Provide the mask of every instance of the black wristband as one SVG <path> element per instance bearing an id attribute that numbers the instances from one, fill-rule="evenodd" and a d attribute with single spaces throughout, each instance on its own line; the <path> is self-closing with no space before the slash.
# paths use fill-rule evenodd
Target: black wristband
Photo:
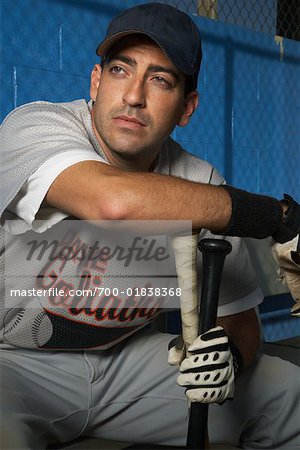
<path id="1" fill-rule="evenodd" d="M 262 195 L 255 194 L 226 185 L 223 185 L 219 187 L 226 190 L 230 194 L 232 205 L 232 213 L 230 221 L 226 228 L 220 232 L 216 232 L 215 234 L 231 236 L 248 237 L 259 239 L 263 239 L 274 234 L 282 222 L 283 212 L 281 204 L 279 201 L 271 197 Z"/>
<path id="2" fill-rule="evenodd" d="M 242 354 L 241 353 L 237 346 L 229 339 L 229 347 L 231 351 L 233 357 L 233 361 L 235 377 L 239 376 L 239 375 L 242 371 L 244 366 Z"/>
<path id="3" fill-rule="evenodd" d="M 299 234 L 300 230 L 300 205 L 290 196 L 284 193 L 284 200 L 281 201 L 287 204 L 287 209 L 284 214 L 283 218 L 279 226 L 272 236 L 275 241 L 282 244 L 291 240 L 295 238 Z"/>

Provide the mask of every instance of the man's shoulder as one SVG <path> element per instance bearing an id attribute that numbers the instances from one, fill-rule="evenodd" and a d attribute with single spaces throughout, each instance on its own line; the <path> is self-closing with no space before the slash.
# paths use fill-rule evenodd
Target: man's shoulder
<path id="1" fill-rule="evenodd" d="M 17 107 L 10 112 L 7 117 L 17 112 L 24 113 L 29 110 L 59 110 L 63 111 L 64 110 L 75 111 L 82 108 L 87 109 L 88 105 L 85 99 L 77 99 L 77 100 L 66 102 L 51 102 L 42 100 L 38 101 L 29 102 L 21 105 Z"/>
<path id="2" fill-rule="evenodd" d="M 177 142 L 171 138 L 168 141 L 167 146 L 168 158 L 170 171 L 170 175 L 176 176 L 193 181 L 205 183 L 220 184 L 224 182 L 224 178 L 219 173 L 215 167 L 210 163 L 190 153 Z"/>
<path id="3" fill-rule="evenodd" d="M 38 119 L 42 120 L 47 119 L 47 121 L 52 118 L 54 120 L 59 117 L 76 117 L 80 118 L 89 113 L 88 105 L 86 101 L 82 99 L 70 102 L 54 103 L 46 101 L 36 101 L 28 103 L 22 105 L 17 107 L 8 114 L 4 120 L 1 126 L 5 126 L 7 123 L 11 123 L 16 120 L 29 121 Z"/>

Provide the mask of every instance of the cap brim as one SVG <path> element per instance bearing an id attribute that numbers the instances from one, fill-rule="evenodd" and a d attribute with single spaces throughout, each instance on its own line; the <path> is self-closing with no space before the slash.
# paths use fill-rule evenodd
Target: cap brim
<path id="1" fill-rule="evenodd" d="M 115 34 L 107 38 L 99 44 L 96 50 L 96 54 L 99 56 L 105 56 L 111 47 L 115 44 L 122 38 L 128 35 L 133 34 L 143 34 L 150 37 L 152 39 L 161 47 L 164 52 L 164 50 L 160 44 L 155 38 L 155 37 L 150 34 L 140 30 L 136 29 L 132 29 L 130 30 L 122 31 Z"/>

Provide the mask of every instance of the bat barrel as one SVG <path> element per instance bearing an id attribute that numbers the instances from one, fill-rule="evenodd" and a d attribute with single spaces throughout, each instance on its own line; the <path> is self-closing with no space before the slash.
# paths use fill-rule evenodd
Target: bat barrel
<path id="1" fill-rule="evenodd" d="M 198 305 L 200 314 L 199 327 L 199 334 L 203 333 L 215 326 L 217 315 L 218 301 L 223 267 L 226 256 L 231 252 L 232 246 L 228 241 L 219 239 L 202 239 L 198 246 L 203 256 L 203 275 L 201 295 L 201 300 Z M 205 449 L 206 447 L 208 412 L 208 404 L 202 403 L 192 403 L 190 410 L 189 423 L 187 439 L 187 448 L 192 449 Z"/>

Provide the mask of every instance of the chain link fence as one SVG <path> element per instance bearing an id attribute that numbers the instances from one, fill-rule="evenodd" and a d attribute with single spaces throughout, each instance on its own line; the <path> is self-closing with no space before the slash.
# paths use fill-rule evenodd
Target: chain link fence
<path id="1" fill-rule="evenodd" d="M 212 19 L 245 27 L 258 32 L 262 32 L 300 41 L 300 0 L 165 0 L 164 3 L 167 3 L 187 12 Z"/>

